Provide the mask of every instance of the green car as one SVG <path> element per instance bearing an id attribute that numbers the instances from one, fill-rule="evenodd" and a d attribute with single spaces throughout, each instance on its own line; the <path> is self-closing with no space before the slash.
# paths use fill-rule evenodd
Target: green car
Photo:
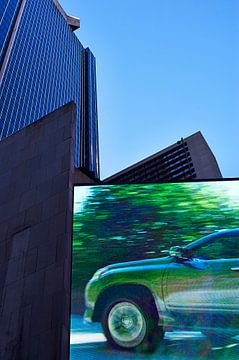
<path id="1" fill-rule="evenodd" d="M 230 335 L 239 333 L 239 229 L 219 231 L 195 241 L 184 247 L 175 246 L 170 248 L 168 257 L 145 260 L 118 263 L 99 269 L 88 283 L 85 291 L 86 309 L 84 316 L 87 321 L 101 322 L 105 336 L 110 344 L 117 348 L 151 351 L 155 349 L 159 341 L 163 338 L 165 331 L 177 329 L 199 330 L 205 333 L 216 331 L 224 335 Z"/>

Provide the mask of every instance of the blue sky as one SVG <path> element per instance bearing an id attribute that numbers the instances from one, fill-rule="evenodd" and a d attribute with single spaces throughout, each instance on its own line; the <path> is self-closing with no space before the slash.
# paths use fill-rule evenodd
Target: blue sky
<path id="1" fill-rule="evenodd" d="M 239 177 L 238 145 L 239 121 L 239 0 L 60 0 L 61 5 L 70 15 L 79 16 L 81 20 L 81 28 L 76 33 L 83 45 L 90 47 L 97 59 L 97 76 L 101 175 L 102 179 L 156 152 L 180 139 L 200 130 L 214 153 L 224 177 Z"/>

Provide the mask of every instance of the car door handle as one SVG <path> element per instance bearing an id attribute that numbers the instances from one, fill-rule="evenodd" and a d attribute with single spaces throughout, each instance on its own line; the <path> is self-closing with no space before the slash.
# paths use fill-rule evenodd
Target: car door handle
<path id="1" fill-rule="evenodd" d="M 230 269 L 233 271 L 239 271 L 239 267 L 235 267 Z"/>

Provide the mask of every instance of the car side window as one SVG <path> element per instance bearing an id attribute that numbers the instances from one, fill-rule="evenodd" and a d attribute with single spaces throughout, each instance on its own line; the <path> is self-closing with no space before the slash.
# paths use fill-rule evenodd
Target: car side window
<path id="1" fill-rule="evenodd" d="M 213 240 L 203 245 L 199 248 L 193 253 L 193 257 L 203 258 L 211 260 L 220 259 L 222 259 L 239 258 L 239 237 L 237 234 L 236 236 L 230 235 L 223 235 L 213 239 Z"/>

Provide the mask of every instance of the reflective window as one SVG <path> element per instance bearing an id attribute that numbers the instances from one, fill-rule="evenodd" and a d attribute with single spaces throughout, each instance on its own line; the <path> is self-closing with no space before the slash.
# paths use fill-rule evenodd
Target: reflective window
<path id="1" fill-rule="evenodd" d="M 18 130 L 71 101 L 75 101 L 77 114 L 76 131 L 75 166 L 85 166 L 98 177 L 98 148 L 97 113 L 95 87 L 96 76 L 95 71 L 95 58 L 89 49 L 84 49 L 82 45 L 54 4 L 52 0 L 33 0 L 27 1 L 21 18 L 0 90 L 0 139 L 10 135 Z M 82 159 L 84 163 L 80 163 L 81 95 L 82 90 L 89 97 L 89 101 L 84 121 L 88 122 L 88 133 L 86 137 L 84 153 L 87 157 Z M 0 14 L 6 9 L 10 20 L 13 19 L 13 12 L 17 5 L 18 0 L 2 0 L 0 7 Z M 82 63 L 82 53 L 87 53 L 88 65 L 90 70 L 87 74 L 87 87 L 82 87 Z M 9 29 L 9 21 L 4 17 L 1 24 L 4 28 Z M 6 31 L 2 37 L 6 39 Z"/>
<path id="2" fill-rule="evenodd" d="M 215 238 L 211 241 L 208 242 L 204 245 L 203 245 L 195 251 L 193 251 L 194 258 L 195 257 L 202 257 L 206 259 L 220 259 L 239 258 L 239 235 L 223 235 Z"/>

